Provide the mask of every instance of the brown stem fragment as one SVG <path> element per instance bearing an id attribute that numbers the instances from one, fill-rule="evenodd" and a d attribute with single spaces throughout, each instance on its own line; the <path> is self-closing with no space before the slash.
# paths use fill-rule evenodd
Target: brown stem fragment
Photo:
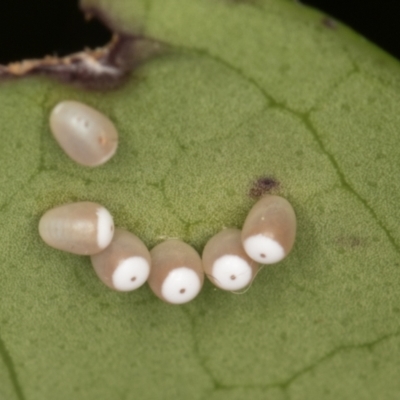
<path id="1" fill-rule="evenodd" d="M 78 85 L 90 89 L 112 89 L 121 85 L 133 69 L 149 58 L 160 53 L 162 45 L 157 41 L 143 36 L 136 36 L 124 33 L 114 33 L 111 41 L 103 47 L 95 49 L 88 49 L 62 57 L 49 56 L 39 59 L 30 59 L 11 63 L 7 65 L 0 65 L 0 79 L 13 78 L 18 78 L 35 75 L 42 75 L 56 78 L 64 82 Z"/>

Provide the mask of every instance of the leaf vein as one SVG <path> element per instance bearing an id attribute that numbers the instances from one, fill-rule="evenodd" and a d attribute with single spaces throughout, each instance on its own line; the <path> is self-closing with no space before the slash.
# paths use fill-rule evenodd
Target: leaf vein
<path id="1" fill-rule="evenodd" d="M 8 371 L 10 380 L 14 389 L 16 395 L 19 400 L 25 400 L 25 397 L 23 393 L 21 385 L 20 385 L 18 377 L 12 357 L 7 349 L 3 340 L 0 335 L 0 356 L 4 363 Z"/>
<path id="2" fill-rule="evenodd" d="M 336 173 L 343 188 L 353 195 L 364 207 L 370 214 L 377 224 L 384 232 L 388 240 L 393 247 L 397 253 L 400 253 L 400 248 L 391 232 L 379 218 L 374 209 L 369 205 L 367 200 L 362 197 L 350 183 L 346 178 L 345 175 L 341 169 L 338 162 L 332 153 L 328 151 L 316 129 L 312 123 L 310 119 L 310 113 L 300 115 L 302 114 L 296 114 L 303 122 L 308 130 L 311 134 L 323 153 L 325 154 L 333 167 Z"/>
<path id="3" fill-rule="evenodd" d="M 376 346 L 387 340 L 400 337 L 400 331 L 380 336 L 382 337 L 372 340 L 372 341 L 359 344 L 355 344 L 343 345 L 331 350 L 311 364 L 294 373 L 288 378 L 282 381 L 263 385 L 264 384 L 250 384 L 226 385 L 220 384 L 213 390 L 220 391 L 236 389 L 261 389 L 266 390 L 278 388 L 287 391 L 291 384 L 302 376 L 318 367 L 318 366 L 331 359 L 339 353 L 352 350 L 363 349 L 370 351 Z"/>

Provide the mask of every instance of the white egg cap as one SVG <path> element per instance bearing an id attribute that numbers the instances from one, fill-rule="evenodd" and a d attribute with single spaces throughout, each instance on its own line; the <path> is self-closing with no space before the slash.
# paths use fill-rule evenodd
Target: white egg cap
<path id="1" fill-rule="evenodd" d="M 131 291 L 136 289 L 143 285 L 147 281 L 150 271 L 150 267 L 148 262 L 142 257 L 136 256 L 134 257 L 130 257 L 124 260 L 122 260 L 114 271 L 112 277 L 113 286 L 120 291 Z"/>
<path id="2" fill-rule="evenodd" d="M 98 218 L 97 221 L 97 243 L 100 249 L 105 249 L 109 245 L 113 237 L 114 233 L 114 226 L 113 219 L 111 215 L 108 210 L 103 207 L 97 209 L 96 214 Z"/>
<path id="3" fill-rule="evenodd" d="M 271 264 L 276 263 L 282 260 L 285 256 L 285 252 L 282 246 L 276 241 L 272 239 L 261 234 L 251 236 L 246 239 L 243 244 L 245 250 L 248 256 L 252 259 L 262 264 Z"/>
<path id="4" fill-rule="evenodd" d="M 251 283 L 252 277 L 252 268 L 244 259 L 236 255 L 224 255 L 215 261 L 212 268 L 212 276 L 214 279 L 216 284 L 222 289 L 232 291 L 243 289 Z"/>
<path id="5" fill-rule="evenodd" d="M 173 269 L 166 277 L 162 285 L 161 292 L 166 301 L 175 304 L 180 304 L 188 302 L 195 298 L 201 290 L 202 285 L 197 273 L 190 268 L 184 266 Z"/>

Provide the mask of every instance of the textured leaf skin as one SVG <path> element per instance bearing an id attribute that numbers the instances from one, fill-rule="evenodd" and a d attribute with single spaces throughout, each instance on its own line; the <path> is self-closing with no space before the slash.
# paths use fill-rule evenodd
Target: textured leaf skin
<path id="1" fill-rule="evenodd" d="M 0 86 L 0 223 L 2 235 L 0 251 L 0 398 L 13 400 L 206 399 L 216 400 L 235 399 L 398 399 L 400 391 L 400 227 L 399 188 L 400 64 L 340 25 L 335 31 L 322 25 L 322 14 L 285 0 L 240 2 L 220 0 L 83 0 L 83 7 L 98 7 L 121 29 L 155 38 L 169 45 L 168 53 L 143 65 L 122 89 L 104 94 L 83 91 L 40 78 L 3 82 Z M 271 175 L 280 182 L 278 193 L 292 201 L 298 217 L 298 238 L 292 253 L 283 263 L 263 269 L 248 292 L 240 296 L 216 290 L 208 282 L 200 296 L 187 306 L 164 305 L 146 287 L 129 294 L 112 292 L 97 280 L 88 258 L 66 254 L 44 246 L 37 233 L 37 224 L 44 211 L 61 203 L 86 199 L 104 204 L 114 214 L 116 225 L 132 230 L 151 247 L 165 237 L 181 237 L 200 251 L 209 237 L 224 226 L 240 226 L 254 201 L 247 195 L 254 179 Z M 104 112 L 116 123 L 121 135 L 121 148 L 111 161 L 98 169 L 86 169 L 68 160 L 51 137 L 47 122 L 50 110 L 60 99 L 82 100 Z"/>

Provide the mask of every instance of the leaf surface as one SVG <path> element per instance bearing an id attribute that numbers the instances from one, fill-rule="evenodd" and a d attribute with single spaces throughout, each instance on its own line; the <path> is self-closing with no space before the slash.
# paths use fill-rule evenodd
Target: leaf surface
<path id="1" fill-rule="evenodd" d="M 168 52 L 143 64 L 122 88 L 105 93 L 84 91 L 42 78 L 5 81 L 0 84 L 0 164 L 0 225 L 3 233 L 0 248 L 0 398 L 21 400 L 66 399 L 212 399 L 396 399 L 400 390 L 400 233 L 399 186 L 400 64 L 340 24 L 333 30 L 323 25 L 323 15 L 298 4 L 282 0 L 249 1 L 207 0 L 82 0 L 82 7 L 99 9 L 118 30 L 148 36 L 165 44 Z M 216 290 L 207 282 L 199 297 L 185 306 L 164 305 L 146 287 L 129 294 L 112 292 L 98 281 L 88 259 L 47 248 L 36 233 L 40 216 L 51 207 L 70 201 L 91 200 L 103 204 L 114 214 L 116 225 L 132 230 L 150 247 L 167 237 L 180 237 L 200 250 L 211 236 L 225 226 L 241 226 L 253 202 L 248 193 L 259 177 L 273 177 L 280 183 L 276 192 L 290 200 L 298 217 L 298 235 L 294 250 L 284 262 L 263 269 L 245 295 L 236 295 Z M 121 140 L 117 155 L 103 167 L 89 169 L 73 164 L 52 139 L 47 120 L 53 105 L 65 99 L 84 101 L 102 111 L 117 124 Z"/>

